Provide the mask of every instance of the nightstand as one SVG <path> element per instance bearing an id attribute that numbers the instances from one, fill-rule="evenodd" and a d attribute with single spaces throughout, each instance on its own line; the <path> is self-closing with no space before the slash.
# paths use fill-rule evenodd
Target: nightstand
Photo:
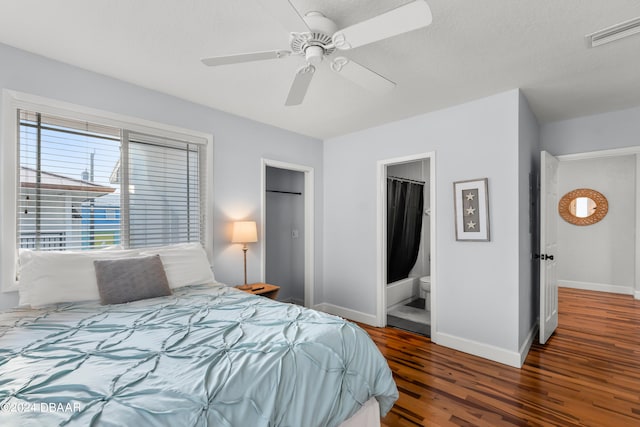
<path id="1" fill-rule="evenodd" d="M 249 289 L 240 289 L 242 291 L 256 295 L 260 295 L 271 299 L 276 300 L 280 287 L 275 285 L 264 283 L 253 283 Z"/>

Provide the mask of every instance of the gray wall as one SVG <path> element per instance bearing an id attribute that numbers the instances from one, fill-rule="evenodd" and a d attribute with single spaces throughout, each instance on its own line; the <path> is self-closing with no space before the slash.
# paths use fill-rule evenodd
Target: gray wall
<path id="1" fill-rule="evenodd" d="M 588 116 L 562 121 L 549 123 L 542 126 L 541 131 L 541 141 L 543 149 L 554 155 L 581 153 L 617 148 L 640 146 L 640 107 L 601 114 Z"/>
<path id="2" fill-rule="evenodd" d="M 376 164 L 381 160 L 435 151 L 436 183 L 436 281 L 437 333 L 444 340 L 447 336 L 460 342 L 480 343 L 484 349 L 518 350 L 519 283 L 519 212 L 513 201 L 518 200 L 518 162 L 519 90 L 513 90 L 459 106 L 326 140 L 324 146 L 324 213 L 325 225 L 324 248 L 324 302 L 373 315 L 376 311 L 376 229 L 377 191 Z M 488 177 L 491 230 L 491 242 L 459 242 L 455 240 L 452 183 L 456 181 Z"/>
<path id="3" fill-rule="evenodd" d="M 537 253 L 538 235 L 537 183 L 539 174 L 540 152 L 540 129 L 536 118 L 532 112 L 524 95 L 520 92 L 519 103 L 519 161 L 518 182 L 519 204 L 518 202 L 519 218 L 519 336 L 518 342 L 521 348 L 527 341 L 530 333 L 536 325 L 539 311 L 539 286 L 539 263 L 532 261 L 532 253 Z"/>
<path id="4" fill-rule="evenodd" d="M 230 244 L 230 222 L 237 219 L 260 220 L 261 159 L 265 158 L 311 166 L 315 171 L 315 265 L 322 266 L 322 225 L 323 221 L 322 194 L 322 166 L 323 150 L 321 141 L 222 112 L 42 57 L 0 44 L 0 87 L 80 105 L 214 134 L 214 189 L 209 193 L 214 201 L 213 246 L 213 266 L 218 280 L 230 284 L 243 283 L 242 253 L 238 245 Z M 260 279 L 260 244 L 250 244 L 248 255 L 249 280 L 256 281 Z M 0 308 L 15 305 L 17 301 L 15 293 L 0 294 Z M 322 268 L 316 268 L 315 283 L 322 284 Z M 321 301 L 321 288 L 316 286 L 316 300 Z"/>
<path id="5" fill-rule="evenodd" d="M 640 107 L 627 109 L 546 124 L 541 127 L 541 140 L 543 149 L 555 155 L 586 153 L 596 151 L 640 146 Z M 640 283 L 640 261 L 636 260 L 636 283 Z M 636 210 L 640 209 L 639 192 L 636 188 Z M 636 289 L 635 297 L 640 299 L 640 289 Z"/>
<path id="6" fill-rule="evenodd" d="M 304 305 L 304 173 L 300 172 L 272 167 L 266 167 L 266 190 L 277 190 L 302 194 L 292 194 L 271 192 L 267 191 L 266 198 L 265 220 L 266 224 L 265 236 L 266 240 L 265 257 L 265 282 L 280 286 L 278 300 Z"/>
<path id="7" fill-rule="evenodd" d="M 558 281 L 563 282 L 574 282 L 573 286 L 595 284 L 627 289 L 628 294 L 634 289 L 635 273 L 635 237 L 636 215 L 635 189 L 636 184 L 636 155 L 566 161 L 559 162 L 559 196 L 578 188 L 590 188 L 600 192 L 607 198 L 609 205 L 608 215 L 601 221 L 589 226 L 576 226 L 559 219 L 558 224 Z"/>

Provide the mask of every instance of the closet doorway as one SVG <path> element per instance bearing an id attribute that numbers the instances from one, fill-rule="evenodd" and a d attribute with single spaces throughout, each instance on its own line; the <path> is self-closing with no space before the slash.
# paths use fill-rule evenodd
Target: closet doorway
<path id="1" fill-rule="evenodd" d="M 278 300 L 310 307 L 313 303 L 313 168 L 278 161 L 263 159 L 262 164 L 262 222 L 263 226 L 262 251 L 262 273 L 263 281 L 280 287 Z"/>

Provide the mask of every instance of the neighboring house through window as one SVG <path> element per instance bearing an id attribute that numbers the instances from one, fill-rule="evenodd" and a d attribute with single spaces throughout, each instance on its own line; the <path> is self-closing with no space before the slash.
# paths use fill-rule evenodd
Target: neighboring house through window
<path id="1" fill-rule="evenodd" d="M 107 245 L 120 244 L 120 218 L 121 194 L 119 186 L 111 184 L 109 169 L 113 169 L 120 159 L 121 133 L 119 129 L 45 115 L 41 113 L 19 110 L 19 132 L 18 145 L 19 173 L 17 195 L 18 222 L 17 229 L 19 248 L 38 250 L 66 250 L 93 249 Z M 116 213 L 116 218 L 108 222 L 104 221 L 106 210 Z"/>

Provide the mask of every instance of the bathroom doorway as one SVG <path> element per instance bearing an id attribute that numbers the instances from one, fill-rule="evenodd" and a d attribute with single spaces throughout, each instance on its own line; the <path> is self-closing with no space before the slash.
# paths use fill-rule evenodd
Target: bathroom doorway
<path id="1" fill-rule="evenodd" d="M 433 152 L 409 157 L 390 159 L 379 162 L 379 231 L 378 235 L 379 253 L 379 320 L 382 325 L 391 326 L 430 336 L 434 320 L 434 303 L 435 215 L 435 157 Z"/>
<path id="2" fill-rule="evenodd" d="M 262 159 L 262 215 L 263 233 L 262 246 L 263 252 L 262 265 L 263 282 L 279 286 L 278 300 L 309 307 L 313 305 L 313 168 L 271 160 Z"/>

